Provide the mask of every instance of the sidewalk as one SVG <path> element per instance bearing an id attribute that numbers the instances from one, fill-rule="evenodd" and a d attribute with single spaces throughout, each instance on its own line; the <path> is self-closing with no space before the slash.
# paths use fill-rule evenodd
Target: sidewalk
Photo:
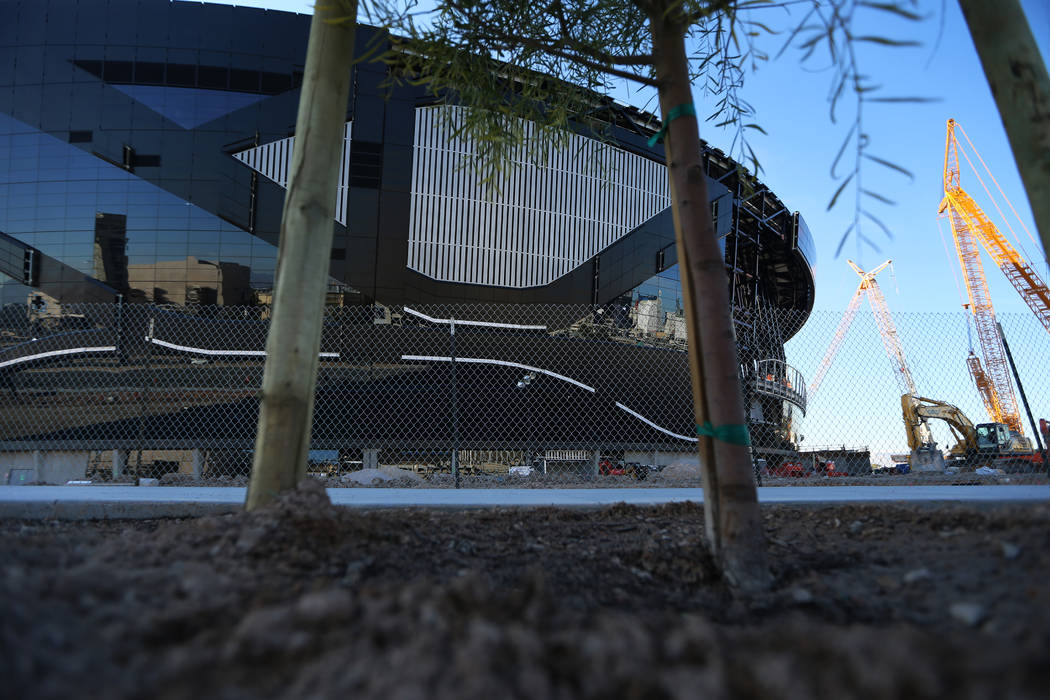
<path id="1" fill-rule="evenodd" d="M 0 518 L 56 519 L 130 519 L 188 517 L 235 512 L 242 508 L 246 489 L 241 487 L 39 486 L 0 486 Z M 335 488 L 327 490 L 332 502 L 339 506 L 361 508 L 429 507 L 446 508 L 509 507 L 597 507 L 619 503 L 650 505 L 689 501 L 702 502 L 702 490 L 694 488 L 579 489 L 460 489 Z M 935 502 L 976 503 L 1050 503 L 1050 485 L 996 485 L 992 486 L 865 486 L 759 487 L 759 501 L 764 504 L 832 504 L 886 502 L 909 503 Z"/>

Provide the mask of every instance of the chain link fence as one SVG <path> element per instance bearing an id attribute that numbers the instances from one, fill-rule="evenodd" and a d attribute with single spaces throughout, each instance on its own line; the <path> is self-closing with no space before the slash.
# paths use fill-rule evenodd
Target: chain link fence
<path id="1" fill-rule="evenodd" d="M 489 487 L 700 486 L 686 349 L 682 316 L 638 303 L 622 314 L 581 306 L 330 306 L 324 325 L 308 471 L 331 485 Z M 7 483 L 132 482 L 145 477 L 173 484 L 244 484 L 250 474 L 268 327 L 269 307 L 164 307 L 145 305 L 53 305 L 5 306 L 0 317 L 0 478 Z M 839 325 L 838 314 L 814 312 L 786 344 L 778 335 L 804 319 L 779 313 L 737 313 L 743 383 L 757 479 L 763 484 L 1045 483 L 1047 474 L 1026 418 L 1024 440 L 995 452 L 959 449 L 959 419 L 924 418 L 944 462 L 935 469 L 911 463 L 900 392 L 872 315 L 858 314 L 816 392 L 808 391 Z M 896 314 L 895 319 L 920 395 L 949 404 L 974 425 L 990 422 L 967 368 L 967 316 L 960 314 Z M 1050 392 L 1046 369 L 1050 336 L 1032 316 L 1003 314 L 1001 320 L 1035 419 L 1050 418 Z"/>

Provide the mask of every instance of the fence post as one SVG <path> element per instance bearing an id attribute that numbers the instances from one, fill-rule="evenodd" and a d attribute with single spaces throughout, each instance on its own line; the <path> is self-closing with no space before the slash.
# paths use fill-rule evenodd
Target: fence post
<path id="1" fill-rule="evenodd" d="M 141 476 L 142 468 L 142 455 L 145 432 L 145 425 L 146 399 L 149 388 L 149 381 L 153 371 L 151 358 L 155 325 L 155 317 L 151 314 L 148 327 L 148 331 L 145 341 L 145 352 L 142 367 L 142 384 L 139 400 L 139 413 L 135 472 L 136 477 Z"/>
<path id="2" fill-rule="evenodd" d="M 111 451 L 112 465 L 111 477 L 115 480 L 123 476 L 127 462 L 127 451 L 119 449 L 114 449 Z"/>
<path id="3" fill-rule="evenodd" d="M 459 436 L 458 413 L 458 380 L 457 375 L 456 352 L 455 319 L 450 316 L 450 351 L 452 382 L 453 386 L 452 399 L 452 441 L 451 470 L 453 475 L 455 488 L 460 488 L 460 477 L 458 461 Z"/>
<path id="4" fill-rule="evenodd" d="M 192 475 L 195 481 L 198 481 L 202 479 L 204 460 L 204 456 L 202 450 L 198 448 L 192 449 Z"/>
<path id="5" fill-rule="evenodd" d="M 1047 454 L 1042 443 L 1040 432 L 1030 408 L 1029 403 L 1014 361 L 1013 356 L 1000 323 L 997 320 L 996 325 L 997 331 L 1007 355 L 1008 360 L 1033 432 L 1037 446 L 1042 458 L 1044 471 L 1050 474 L 1050 466 L 1048 466 Z"/>
<path id="6" fill-rule="evenodd" d="M 124 345 L 124 296 L 121 294 L 116 294 L 116 301 L 115 336 L 115 346 L 119 365 L 125 365 L 127 354 Z"/>

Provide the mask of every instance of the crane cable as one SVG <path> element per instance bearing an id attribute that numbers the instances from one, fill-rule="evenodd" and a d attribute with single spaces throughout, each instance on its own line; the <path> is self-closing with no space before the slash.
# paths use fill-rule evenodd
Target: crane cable
<path id="1" fill-rule="evenodd" d="M 958 258 L 950 252 L 947 246 L 942 224 L 943 217 L 938 217 L 937 222 L 939 234 L 948 264 L 951 271 L 961 306 L 965 309 L 968 305 L 968 297 L 964 296 L 960 282 L 957 267 L 955 263 L 958 262 Z"/>
<path id="2" fill-rule="evenodd" d="M 962 126 L 956 123 L 956 128 L 963 133 L 964 138 L 996 187 L 1002 198 L 1009 207 L 1017 221 L 1035 246 L 1037 250 L 1042 250 L 1042 245 L 1035 238 L 1020 216 L 1009 198 L 1003 191 L 994 175 L 981 156 L 978 150 L 969 138 Z M 962 152 L 968 163 L 998 212 L 1001 219 L 1015 240 L 1021 248 L 1026 260 L 1039 259 L 1030 256 L 1016 233 L 1010 224 L 1009 220 L 1003 213 L 996 198 L 991 193 L 981 177 L 977 169 L 964 150 Z M 1048 271 L 1050 271 L 1050 262 L 1044 256 L 1043 261 L 1047 266 Z"/>

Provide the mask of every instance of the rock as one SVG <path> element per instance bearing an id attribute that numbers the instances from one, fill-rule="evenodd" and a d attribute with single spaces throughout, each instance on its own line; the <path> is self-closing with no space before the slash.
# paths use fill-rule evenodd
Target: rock
<path id="1" fill-rule="evenodd" d="M 225 655 L 228 659 L 241 654 L 257 656 L 269 653 L 284 652 L 287 648 L 287 641 L 294 629 L 293 610 L 287 606 L 253 609 L 243 617 L 226 644 Z"/>
<path id="2" fill-rule="evenodd" d="M 659 476 L 663 479 L 670 480 L 678 480 L 699 479 L 701 475 L 699 459 L 679 459 L 669 465 L 659 472 Z"/>
<path id="3" fill-rule="evenodd" d="M 629 571 L 637 577 L 645 581 L 653 581 L 653 576 L 649 572 L 639 568 L 635 567 L 629 567 Z"/>
<path id="4" fill-rule="evenodd" d="M 812 593 L 808 589 L 797 587 L 791 590 L 791 596 L 793 601 L 799 604 L 807 604 L 813 602 L 814 598 Z"/>
<path id="5" fill-rule="evenodd" d="M 900 587 L 901 583 L 899 580 L 892 576 L 888 575 L 881 575 L 876 578 L 876 582 L 884 589 L 891 590 L 895 590 Z"/>
<path id="6" fill-rule="evenodd" d="M 391 477 L 391 480 L 405 480 L 414 483 L 424 483 L 425 479 L 420 475 L 414 471 L 400 468 L 387 466 L 388 467 L 380 467 L 379 470 Z"/>
<path id="7" fill-rule="evenodd" d="M 367 570 L 374 562 L 374 557 L 366 557 L 362 559 L 348 563 L 341 583 L 347 586 L 354 586 L 358 584 Z"/>
<path id="8" fill-rule="evenodd" d="M 366 486 L 370 486 L 393 480 L 394 478 L 384 470 L 368 468 L 370 469 L 363 469 L 346 474 L 341 477 L 341 480 L 347 483 L 355 483 Z"/>
<path id="9" fill-rule="evenodd" d="M 352 609 L 352 597 L 346 591 L 337 588 L 305 594 L 295 603 L 295 611 L 298 619 L 311 623 L 321 623 L 329 620 L 348 617 Z"/>
<path id="10" fill-rule="evenodd" d="M 1004 559 L 1011 560 L 1016 559 L 1020 554 L 1021 550 L 1020 546 L 1007 542 L 1002 542 L 1001 544 L 1002 554 Z"/>
<path id="11" fill-rule="evenodd" d="M 241 552 L 247 552 L 253 550 L 267 534 L 267 528 L 263 527 L 249 527 L 242 530 L 235 545 L 236 549 Z"/>
<path id="12" fill-rule="evenodd" d="M 932 578 L 931 573 L 927 568 L 920 568 L 909 571 L 902 578 L 903 583 L 907 584 L 911 584 Z"/>
<path id="13" fill-rule="evenodd" d="M 952 617 L 963 624 L 973 627 L 979 624 L 985 618 L 985 611 L 984 607 L 977 603 L 969 602 L 955 602 L 949 608 L 949 612 Z"/>
<path id="14" fill-rule="evenodd" d="M 229 577 L 218 573 L 214 567 L 204 562 L 178 562 L 170 568 L 180 589 L 189 599 L 203 599 L 220 591 L 227 590 L 231 584 Z"/>
<path id="15" fill-rule="evenodd" d="M 140 478 L 138 481 L 138 486 L 158 486 L 160 482 L 155 478 Z"/>
<path id="16" fill-rule="evenodd" d="M 850 524 L 849 529 L 852 534 L 856 534 L 860 533 L 863 529 L 863 524 L 860 520 L 855 520 Z"/>

